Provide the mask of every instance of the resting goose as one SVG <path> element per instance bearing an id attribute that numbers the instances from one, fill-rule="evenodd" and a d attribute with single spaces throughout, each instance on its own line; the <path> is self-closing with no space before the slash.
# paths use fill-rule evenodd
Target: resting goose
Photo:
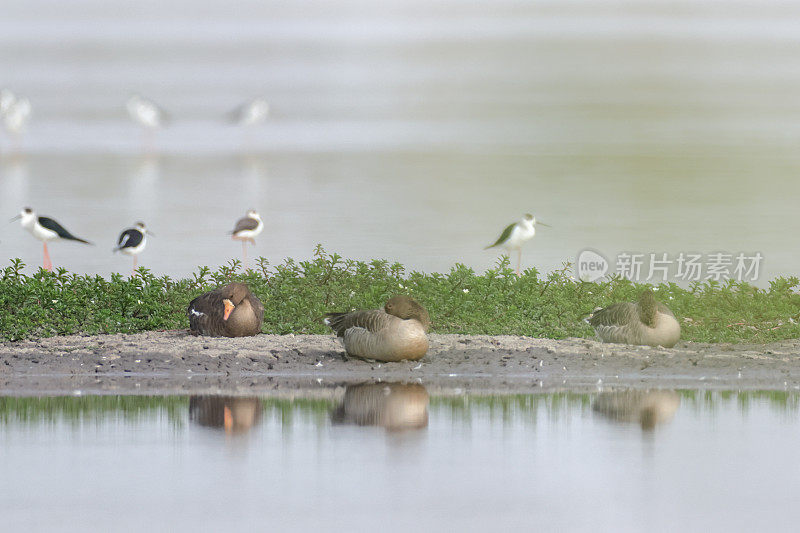
<path id="1" fill-rule="evenodd" d="M 429 315 L 423 306 L 408 296 L 395 296 L 388 300 L 383 309 L 362 310 L 345 313 L 328 313 L 323 321 L 335 331 L 338 337 L 342 337 L 346 352 L 349 356 L 388 362 L 404 360 L 418 360 L 424 356 L 428 348 L 428 341 L 426 333 L 430 325 Z"/>
<path id="2" fill-rule="evenodd" d="M 637 303 L 626 302 L 616 303 L 592 313 L 585 321 L 593 326 L 597 335 L 603 342 L 639 345 L 660 346 L 667 348 L 673 347 L 680 340 L 680 326 L 671 310 L 663 304 L 656 301 L 653 293 L 650 289 L 643 291 Z"/>
<path id="3" fill-rule="evenodd" d="M 251 293 L 246 284 L 234 282 L 206 293 L 192 300 L 187 310 L 191 333 L 197 335 L 234 337 L 249 336 L 255 335 L 261 332 L 264 310 L 261 301 Z"/>

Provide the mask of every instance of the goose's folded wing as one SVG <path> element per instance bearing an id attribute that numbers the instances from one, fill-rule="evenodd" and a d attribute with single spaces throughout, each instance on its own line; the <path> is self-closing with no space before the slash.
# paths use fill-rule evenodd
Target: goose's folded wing
<path id="1" fill-rule="evenodd" d="M 620 326 L 630 324 L 639 321 L 639 317 L 636 304 L 625 302 L 613 304 L 607 307 L 594 312 L 587 320 L 589 324 L 594 327 L 611 326 Z"/>
<path id="2" fill-rule="evenodd" d="M 366 329 L 371 332 L 377 332 L 383 328 L 394 318 L 381 309 L 375 309 L 371 310 L 364 310 L 347 313 L 328 313 L 324 322 L 336 332 L 337 336 L 343 336 L 346 330 L 353 327 L 358 327 Z"/>
<path id="3" fill-rule="evenodd" d="M 219 334 L 219 327 L 223 322 L 224 308 L 221 295 L 216 291 L 211 291 L 200 296 L 191 301 L 187 309 L 187 314 L 189 321 L 191 331 L 206 334 Z"/>
<path id="4" fill-rule="evenodd" d="M 260 299 L 253 294 L 250 294 L 249 299 L 250 299 L 250 303 L 256 315 L 256 318 L 260 324 L 263 320 L 264 312 L 264 308 L 263 304 Z"/>

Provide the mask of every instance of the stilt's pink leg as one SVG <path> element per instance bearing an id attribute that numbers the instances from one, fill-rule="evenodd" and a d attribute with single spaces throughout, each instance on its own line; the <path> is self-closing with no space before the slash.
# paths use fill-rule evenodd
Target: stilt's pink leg
<path id="1" fill-rule="evenodd" d="M 247 264 L 247 257 L 246 246 L 247 242 L 246 240 L 242 240 L 243 252 L 243 258 L 245 268 Z"/>
<path id="2" fill-rule="evenodd" d="M 50 271 L 52 272 L 53 268 L 53 266 L 50 258 L 46 241 L 44 241 L 43 244 L 44 260 L 44 264 L 43 266 L 45 270 Z"/>
<path id="3" fill-rule="evenodd" d="M 517 276 L 520 277 L 521 275 L 521 247 L 518 251 L 518 259 L 517 272 Z"/>
<path id="4" fill-rule="evenodd" d="M 135 272 L 137 267 L 137 256 L 135 255 L 133 255 L 133 262 L 132 277 L 135 276 Z"/>

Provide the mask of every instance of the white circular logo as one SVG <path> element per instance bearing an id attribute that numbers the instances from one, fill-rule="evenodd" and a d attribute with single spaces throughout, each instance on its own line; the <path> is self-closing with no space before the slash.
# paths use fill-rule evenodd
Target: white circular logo
<path id="1" fill-rule="evenodd" d="M 578 278 L 583 281 L 592 282 L 596 281 L 603 277 L 608 272 L 609 266 L 609 262 L 603 255 L 596 251 L 591 249 L 584 249 L 577 255 L 576 267 Z"/>

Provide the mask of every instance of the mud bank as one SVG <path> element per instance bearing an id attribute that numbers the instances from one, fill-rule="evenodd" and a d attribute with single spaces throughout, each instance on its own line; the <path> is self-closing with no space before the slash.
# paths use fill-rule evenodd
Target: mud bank
<path id="1" fill-rule="evenodd" d="M 503 392 L 529 391 L 535 387 L 545 390 L 595 390 L 599 388 L 632 387 L 800 390 L 800 341 L 787 341 L 766 345 L 681 343 L 671 350 L 604 344 L 585 339 L 552 340 L 513 336 L 430 335 L 431 347 L 424 359 L 416 362 L 378 363 L 343 359 L 344 351 L 335 337 L 318 335 L 265 335 L 237 339 L 193 337 L 182 331 L 92 336 L 66 336 L 0 344 L 0 394 L 165 394 L 202 393 L 257 394 L 278 389 L 288 393 L 338 383 L 369 381 L 416 381 L 436 390 Z"/>

